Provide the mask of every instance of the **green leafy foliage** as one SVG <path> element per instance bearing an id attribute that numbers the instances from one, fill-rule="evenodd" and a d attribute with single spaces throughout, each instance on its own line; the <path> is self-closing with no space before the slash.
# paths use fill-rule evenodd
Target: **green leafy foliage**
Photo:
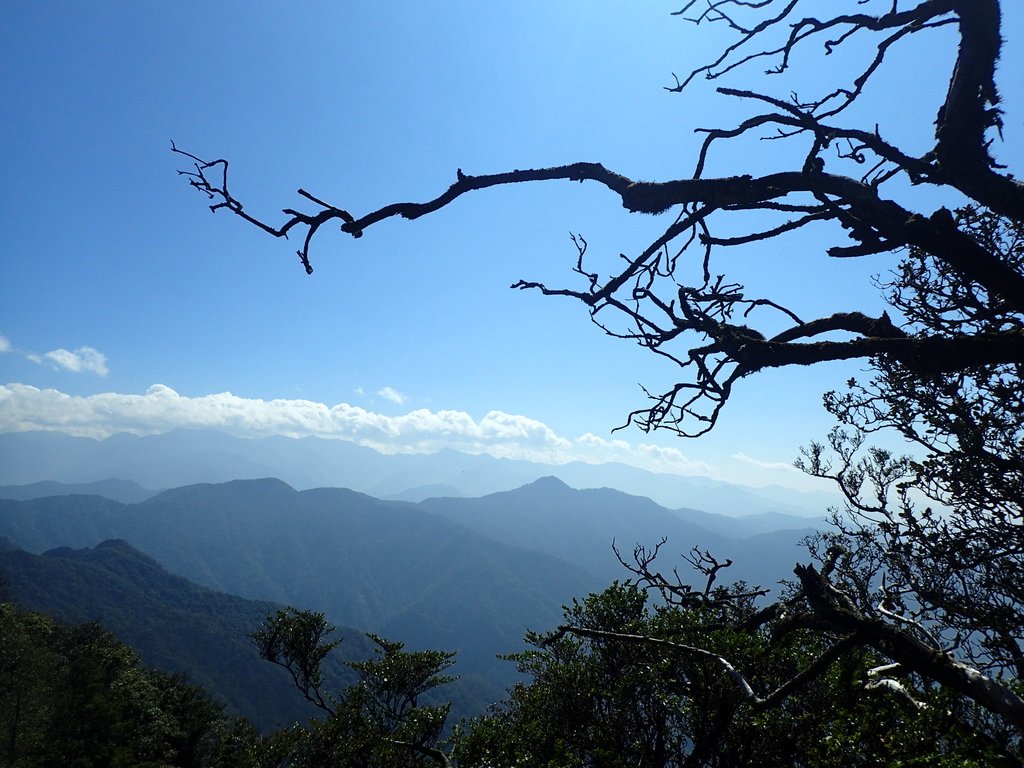
<path id="1" fill-rule="evenodd" d="M 0 605 L 0 765 L 22 768 L 73 766 L 77 768 L 152 768 L 233 765 L 244 744 L 256 737 L 250 726 L 227 720 L 220 705 L 210 700 L 201 690 L 178 677 L 141 668 L 134 652 L 96 624 L 65 626 L 42 615 L 23 611 L 6 602 Z"/>
<path id="2" fill-rule="evenodd" d="M 295 685 L 305 698 L 323 709 L 331 709 L 328 701 L 320 691 L 324 681 L 322 666 L 325 658 L 342 640 L 326 641 L 326 636 L 335 629 L 329 626 L 323 614 L 287 608 L 267 617 L 262 628 L 253 633 L 252 638 L 263 658 L 282 667 L 288 671 Z"/>

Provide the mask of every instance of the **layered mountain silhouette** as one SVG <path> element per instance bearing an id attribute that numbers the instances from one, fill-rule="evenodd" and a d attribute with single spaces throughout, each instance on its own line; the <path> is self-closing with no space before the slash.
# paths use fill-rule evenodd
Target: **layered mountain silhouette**
<path id="1" fill-rule="evenodd" d="M 219 433 L 181 430 L 149 438 L 119 435 L 100 441 L 51 433 L 0 434 L 0 529 L 0 566 L 19 602 L 69 621 L 98 620 L 140 651 L 146 661 L 173 671 L 184 671 L 266 727 L 310 714 L 282 671 L 258 659 L 247 637 L 267 612 L 285 604 L 325 613 L 334 624 L 345 626 L 346 648 L 356 657 L 366 649 L 362 632 L 373 632 L 420 649 L 458 651 L 459 684 L 444 691 L 466 715 L 501 697 L 502 689 L 517 679 L 513 665 L 496 657 L 522 649 L 524 632 L 556 627 L 564 604 L 630 575 L 612 552 L 613 541 L 627 560 L 637 545 L 651 548 L 666 538 L 657 566 L 687 577 L 689 566 L 678 558 L 694 546 L 735 563 L 719 577 L 772 587 L 806 557 L 798 543 L 822 521 L 828 497 L 779 489 L 752 489 L 704 479 L 655 474 L 623 465 L 540 465 L 444 451 L 432 455 L 388 456 L 344 441 L 276 438 L 245 440 Z M 338 684 L 343 684 L 345 668 L 335 661 Z"/>
<path id="2" fill-rule="evenodd" d="M 0 500 L 0 534 L 27 550 L 40 553 L 57 547 L 86 548 L 111 538 L 123 539 L 148 554 L 169 570 L 209 588 L 243 596 L 323 611 L 332 621 L 408 642 L 411 647 L 459 651 L 460 672 L 485 675 L 501 686 L 515 678 L 511 666 L 496 659 L 497 654 L 518 650 L 526 628 L 544 629 L 555 625 L 567 600 L 605 586 L 584 568 L 549 555 L 496 541 L 440 516 L 403 502 L 383 501 L 340 488 L 298 492 L 277 479 L 190 486 L 166 491 L 144 502 L 128 505 L 93 496 L 71 495 L 24 501 Z"/>
<path id="3" fill-rule="evenodd" d="M 809 531 L 797 530 L 749 536 L 741 524 L 733 537 L 686 519 L 709 520 L 703 513 L 667 510 L 646 499 L 606 490 L 575 491 L 552 477 L 513 490 L 475 499 L 434 499 L 415 504 L 377 499 L 345 489 L 327 488 L 299 492 L 275 478 L 195 485 L 168 490 L 139 503 L 125 504 L 97 496 L 65 495 L 24 501 L 0 500 L 0 535 L 36 554 L 59 547 L 89 548 L 109 539 L 121 539 L 142 550 L 172 572 L 213 590 L 323 611 L 332 621 L 408 642 L 411 647 L 459 651 L 460 670 L 504 686 L 512 679 L 512 669 L 494 656 L 519 649 L 526 629 L 547 629 L 558 624 L 562 604 L 629 575 L 612 555 L 613 539 L 627 557 L 635 544 L 651 547 L 667 536 L 665 569 L 680 565 L 675 556 L 697 546 L 737 562 L 729 576 L 767 585 L 786 577 L 801 556 L 796 543 Z"/>
<path id="4" fill-rule="evenodd" d="M 629 563 L 636 545 L 651 549 L 665 539 L 660 566 L 668 571 L 677 566 L 685 577 L 685 565 L 677 559 L 694 547 L 711 552 L 718 560 L 733 559 L 734 565 L 720 578 L 745 581 L 768 586 L 790 575 L 793 565 L 801 558 L 800 539 L 814 531 L 808 519 L 765 515 L 739 519 L 720 516 L 689 509 L 669 510 L 646 498 L 607 489 L 574 490 L 555 477 L 546 477 L 513 491 L 501 492 L 478 498 L 436 498 L 423 501 L 418 507 L 434 512 L 493 539 L 548 554 L 580 566 L 606 584 L 629 575 L 612 550 L 613 541 L 621 556 Z"/>
<path id="5" fill-rule="evenodd" d="M 125 503 L 136 503 L 155 496 L 157 491 L 147 489 L 130 480 L 107 479 L 86 483 L 64 483 L 48 480 L 19 485 L 0 486 L 0 498 L 22 500 L 27 500 L 59 495 L 94 495 Z"/>
<path id="6" fill-rule="evenodd" d="M 614 488 L 627 493 L 648 497 L 670 509 L 685 507 L 726 516 L 782 515 L 780 527 L 794 527 L 787 515 L 822 517 L 837 497 L 823 493 L 803 493 L 779 487 L 751 488 L 704 478 L 655 473 L 616 463 L 596 465 L 581 463 L 554 466 L 443 450 L 433 454 L 387 455 L 346 441 L 312 438 L 294 439 L 283 437 L 244 439 L 213 431 L 179 429 L 164 434 L 141 437 L 119 433 L 102 441 L 50 432 L 0 433 L 0 485 L 22 485 L 45 481 L 84 484 L 118 477 L 155 490 L 199 483 L 217 483 L 238 479 L 279 478 L 296 488 L 345 487 L 377 497 L 416 501 L 435 496 L 476 497 L 512 489 L 553 474 L 574 488 Z"/>

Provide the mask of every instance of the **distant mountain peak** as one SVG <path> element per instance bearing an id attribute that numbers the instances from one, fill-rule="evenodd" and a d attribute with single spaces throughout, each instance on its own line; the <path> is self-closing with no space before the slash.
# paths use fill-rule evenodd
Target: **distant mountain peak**
<path id="1" fill-rule="evenodd" d="M 524 489 L 533 489 L 546 492 L 559 491 L 570 491 L 574 490 L 561 479 L 552 475 L 547 475 L 521 487 Z"/>
<path id="2" fill-rule="evenodd" d="M 284 481 L 274 477 L 265 477 L 267 478 L 245 479 L 234 480 L 219 484 L 228 487 L 241 487 L 254 488 L 271 489 L 293 493 L 298 493 L 293 487 Z"/>
<path id="3" fill-rule="evenodd" d="M 143 554 L 122 538 L 110 538 L 102 541 L 96 545 L 94 549 L 102 549 L 128 551 L 134 554 Z"/>

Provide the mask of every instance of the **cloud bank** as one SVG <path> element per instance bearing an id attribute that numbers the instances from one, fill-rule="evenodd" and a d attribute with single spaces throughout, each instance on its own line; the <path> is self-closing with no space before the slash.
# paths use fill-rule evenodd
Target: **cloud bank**
<path id="1" fill-rule="evenodd" d="M 714 475 L 708 464 L 691 459 L 676 449 L 602 438 L 588 433 L 573 440 L 559 435 L 544 423 L 525 416 L 491 411 L 478 420 L 463 411 L 417 409 L 398 416 L 388 416 L 345 403 L 331 406 L 306 400 L 264 400 L 239 397 L 227 392 L 196 397 L 183 396 L 167 386 L 156 384 L 140 395 L 111 393 L 75 397 L 54 389 L 43 389 L 23 384 L 0 385 L 0 432 L 50 430 L 100 439 L 116 433 L 153 434 L 181 427 L 221 430 L 238 436 L 257 437 L 276 435 L 349 440 L 385 453 L 429 453 L 448 448 L 471 454 L 485 453 L 497 457 L 555 464 L 577 461 L 596 463 L 618 461 L 662 473 Z"/>

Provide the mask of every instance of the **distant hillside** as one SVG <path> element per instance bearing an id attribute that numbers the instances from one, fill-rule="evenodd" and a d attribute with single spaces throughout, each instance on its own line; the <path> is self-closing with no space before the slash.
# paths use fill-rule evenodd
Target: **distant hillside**
<path id="1" fill-rule="evenodd" d="M 606 585 L 582 568 L 549 555 L 497 542 L 443 517 L 402 502 L 386 502 L 346 490 L 326 489 L 298 492 L 276 479 L 174 488 L 139 504 L 125 505 L 97 497 L 71 496 L 22 501 L 0 500 L 0 534 L 30 551 L 40 552 L 60 546 L 91 547 L 108 538 L 122 538 L 151 555 L 170 570 L 216 590 L 324 611 L 333 621 L 409 642 L 409 646 L 459 651 L 459 671 L 484 674 L 502 687 L 515 678 L 511 665 L 496 660 L 494 655 L 517 650 L 525 629 L 544 629 L 556 625 L 565 601 Z"/>
<path id="2" fill-rule="evenodd" d="M 734 564 L 721 578 L 770 585 L 791 575 L 793 566 L 802 558 L 797 542 L 813 531 L 808 518 L 774 519 L 775 524 L 803 525 L 765 535 L 741 518 L 730 518 L 692 510 L 669 510 L 644 497 L 634 496 L 610 489 L 574 490 L 555 477 L 545 477 L 516 490 L 475 498 L 438 498 L 425 500 L 418 506 L 446 517 L 498 541 L 536 550 L 572 562 L 589 571 L 606 584 L 629 575 L 613 554 L 613 540 L 627 560 L 637 544 L 651 548 L 667 537 L 660 566 L 668 571 L 677 566 L 685 579 L 688 567 L 678 557 L 695 546 L 711 551 L 717 558 L 733 558 Z"/>
<path id="3" fill-rule="evenodd" d="M 94 495 L 125 503 L 136 503 L 152 497 L 157 491 L 149 490 L 130 480 L 107 479 L 88 483 L 76 483 L 70 484 L 57 482 L 50 480 L 20 485 L 0 486 L 0 498 L 20 500 L 26 500 L 59 495 Z"/>
<path id="4" fill-rule="evenodd" d="M 313 438 L 293 439 L 282 437 L 251 439 L 235 438 L 217 431 L 175 430 L 164 434 L 141 437 L 121 433 L 101 441 L 48 432 L 0 433 L 0 484 L 26 484 L 46 480 L 67 483 L 86 483 L 117 477 L 131 480 L 146 488 L 169 488 L 198 483 L 218 483 L 238 479 L 279 478 L 296 488 L 345 487 L 378 497 L 417 501 L 432 496 L 481 496 L 518 487 L 553 474 L 574 488 L 611 488 L 652 499 L 670 509 L 685 507 L 728 516 L 771 515 L 824 516 L 829 505 L 838 502 L 834 494 L 803 493 L 779 487 L 753 488 L 725 483 L 706 478 L 654 473 L 617 463 L 598 465 L 577 463 L 555 466 L 443 450 L 433 454 L 385 455 L 350 442 Z"/>
<path id="5" fill-rule="evenodd" d="M 263 617 L 281 607 L 272 603 L 249 600 L 206 589 L 165 571 L 159 564 L 121 540 L 108 540 L 90 549 L 57 548 L 40 555 L 0 547 L 0 570 L 6 578 L 8 595 L 27 609 L 42 612 L 69 623 L 97 621 L 138 651 L 147 665 L 173 672 L 181 672 L 229 705 L 230 711 L 245 715 L 264 728 L 278 728 L 313 715 L 316 710 L 294 690 L 288 673 L 260 659 L 247 635 L 261 625 Z M 371 646 L 361 632 L 345 628 L 341 633 L 346 639 L 327 671 L 332 687 L 339 687 L 355 678 L 349 669 L 341 664 L 342 658 L 368 658 Z"/>

